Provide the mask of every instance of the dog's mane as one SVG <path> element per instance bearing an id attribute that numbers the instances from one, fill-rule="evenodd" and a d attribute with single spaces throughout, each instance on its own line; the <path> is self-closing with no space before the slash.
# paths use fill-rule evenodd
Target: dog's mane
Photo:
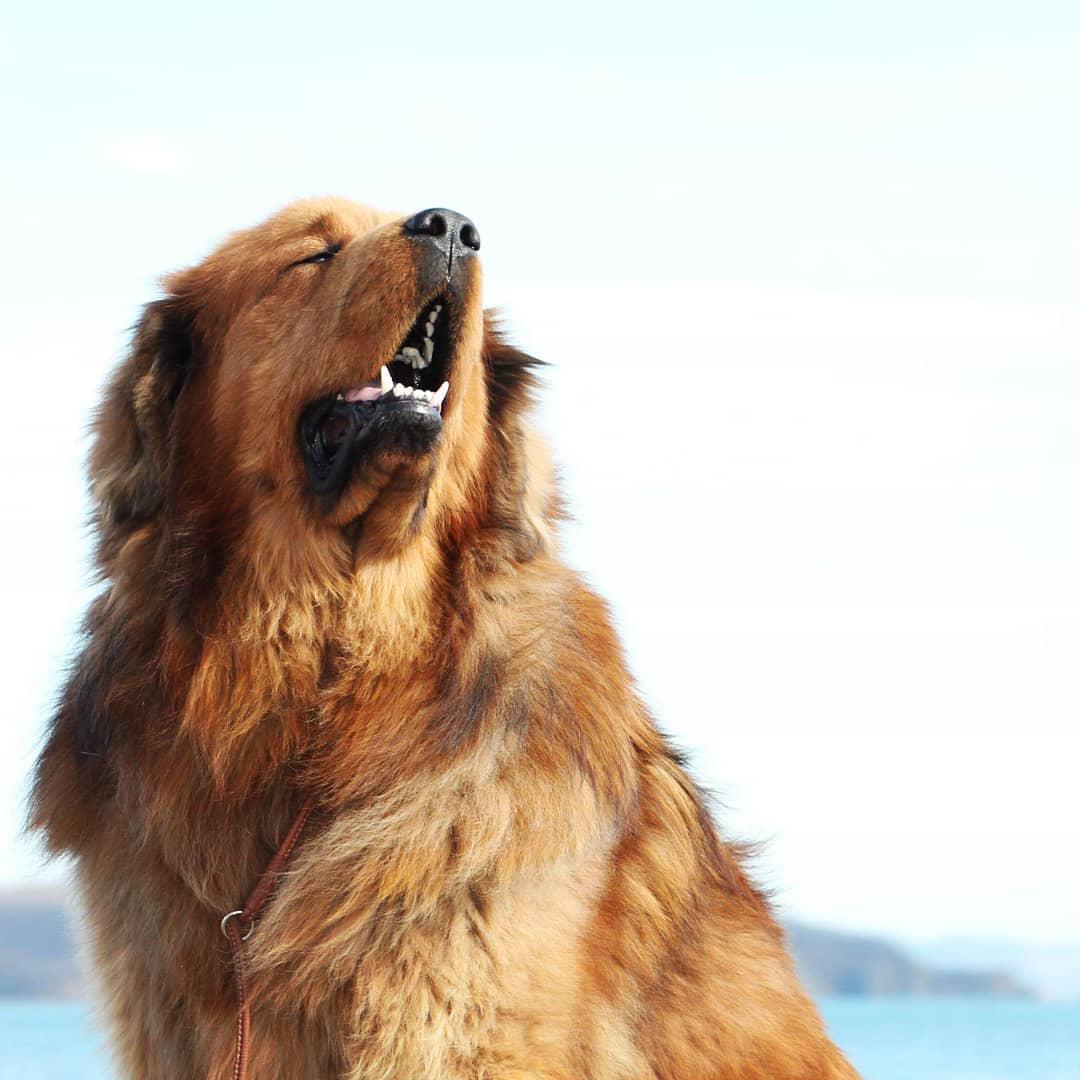
<path id="1" fill-rule="evenodd" d="M 476 598 L 486 607 L 514 570 L 552 553 L 554 525 L 563 514 L 546 448 L 527 424 L 540 360 L 510 345 L 492 312 L 485 314 L 483 357 L 487 386 L 486 446 L 465 507 L 418 525 L 418 538 L 390 565 L 355 564 L 355 530 L 259 537 L 257 549 L 222 507 L 182 484 L 176 462 L 184 427 L 185 385 L 203 359 L 197 321 L 171 296 L 148 305 L 134 332 L 129 356 L 113 375 L 94 419 L 90 469 L 97 572 L 105 586 L 84 618 L 79 655 L 59 701 L 48 769 L 57 747 L 65 747 L 74 764 L 71 786 L 89 799 L 83 811 L 110 791 L 116 775 L 116 757 L 190 740 L 220 783 L 242 789 L 279 768 L 308 742 L 302 723 L 267 725 L 283 697 L 316 699 L 329 667 L 343 659 L 342 634 L 361 644 L 360 659 L 391 651 L 394 641 L 424 642 L 441 633 L 467 656 L 478 649 L 462 647 L 476 629 Z M 480 647 L 474 666 L 458 662 L 439 677 L 441 743 L 460 743 L 489 698 L 498 663 Z M 435 576 L 443 601 L 423 610 L 410 602 L 401 582 Z M 397 623 L 389 637 L 369 620 L 379 610 Z M 382 656 L 381 668 L 408 664 L 411 656 Z M 53 814 L 51 837 L 68 836 Z M 226 595 L 230 612 L 223 625 L 217 618 Z M 245 746 L 245 738 L 261 727 L 261 738 Z M 64 813 L 62 819 L 77 823 L 82 813 Z M 283 563 L 292 577 L 280 578 Z"/>

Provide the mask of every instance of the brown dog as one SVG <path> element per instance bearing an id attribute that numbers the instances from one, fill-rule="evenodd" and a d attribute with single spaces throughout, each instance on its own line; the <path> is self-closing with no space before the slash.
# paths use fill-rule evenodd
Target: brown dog
<path id="1" fill-rule="evenodd" d="M 470 221 L 448 211 L 426 211 L 406 221 L 343 201 L 304 202 L 231 239 L 199 266 L 168 278 L 165 298 L 149 305 L 98 414 L 91 471 L 104 590 L 87 615 L 85 645 L 63 694 L 37 773 L 32 818 L 53 851 L 73 853 L 117 1053 L 130 1077 L 229 1077 L 234 1065 L 238 993 L 219 919 L 242 903 L 307 801 L 317 808 L 243 949 L 251 1007 L 250 1074 L 256 1078 L 670 1080 L 814 1080 L 854 1076 L 796 982 L 777 924 L 740 866 L 739 852 L 719 839 L 692 782 L 636 697 L 605 607 L 559 560 L 552 536 L 560 511 L 547 453 L 526 424 L 534 361 L 506 344 L 482 309 L 478 234 Z"/>

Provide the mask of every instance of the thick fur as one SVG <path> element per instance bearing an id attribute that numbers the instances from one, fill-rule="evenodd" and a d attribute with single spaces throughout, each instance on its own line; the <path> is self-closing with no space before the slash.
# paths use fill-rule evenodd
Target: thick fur
<path id="1" fill-rule="evenodd" d="M 854 1077 L 799 986 L 769 908 L 709 819 L 700 794 L 637 698 L 605 605 L 559 559 L 552 537 L 561 512 L 547 452 L 527 425 L 533 360 L 508 346 L 482 309 L 479 261 L 472 260 L 442 437 L 430 454 L 387 453 L 365 463 L 333 506 L 318 503 L 307 488 L 296 423 L 307 401 L 374 376 L 424 304 L 415 252 L 398 219 L 341 200 L 302 202 L 227 242 L 200 266 L 167 278 L 165 296 L 148 307 L 98 412 L 90 468 L 103 590 L 86 617 L 84 643 L 62 695 L 36 775 L 31 818 L 55 853 L 72 853 L 118 1062 L 126 1076 L 152 1078 L 229 1076 L 236 1006 L 220 916 L 242 903 L 306 796 L 316 795 L 319 809 L 247 946 L 254 998 L 252 1076 L 368 1080 L 640 1080 L 822 1080 Z M 330 263 L 289 266 L 330 242 L 344 245 Z"/>

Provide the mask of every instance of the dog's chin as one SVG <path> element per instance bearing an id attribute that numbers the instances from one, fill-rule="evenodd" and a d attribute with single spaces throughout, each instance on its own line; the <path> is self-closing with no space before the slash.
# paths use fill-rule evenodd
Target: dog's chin
<path id="1" fill-rule="evenodd" d="M 419 463 L 436 449 L 442 433 L 443 421 L 438 407 L 426 401 L 390 396 L 369 401 L 347 401 L 335 394 L 313 402 L 305 409 L 300 422 L 301 450 L 311 491 L 324 503 L 335 504 L 350 485 L 391 462 L 403 464 L 411 460 Z"/>

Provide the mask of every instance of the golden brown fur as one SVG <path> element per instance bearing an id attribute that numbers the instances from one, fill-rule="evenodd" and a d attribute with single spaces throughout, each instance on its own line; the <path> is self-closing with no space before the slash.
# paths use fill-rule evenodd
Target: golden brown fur
<path id="1" fill-rule="evenodd" d="M 546 451 L 527 426 L 531 360 L 506 345 L 482 310 L 479 263 L 470 269 L 442 438 L 429 454 L 383 453 L 358 472 L 334 506 L 313 499 L 297 449 L 296 419 L 306 403 L 331 388 L 373 377 L 425 302 L 401 219 L 337 200 L 300 203 L 230 240 L 198 267 L 168 278 L 165 298 L 149 306 L 99 411 L 91 467 L 103 591 L 87 615 L 86 635 L 38 766 L 32 816 L 53 851 L 73 853 L 116 1053 L 127 1076 L 167 1078 L 229 1075 L 235 1010 L 226 946 L 217 921 L 246 896 L 306 796 L 315 794 L 320 809 L 248 945 L 254 998 L 252 1075 L 259 1078 L 639 1080 L 819 1080 L 853 1077 L 797 983 L 777 925 L 741 867 L 739 852 L 719 839 L 692 782 L 636 697 L 605 607 L 559 559 L 552 537 L 560 508 Z M 345 245 L 330 265 L 285 268 L 330 241 Z"/>

